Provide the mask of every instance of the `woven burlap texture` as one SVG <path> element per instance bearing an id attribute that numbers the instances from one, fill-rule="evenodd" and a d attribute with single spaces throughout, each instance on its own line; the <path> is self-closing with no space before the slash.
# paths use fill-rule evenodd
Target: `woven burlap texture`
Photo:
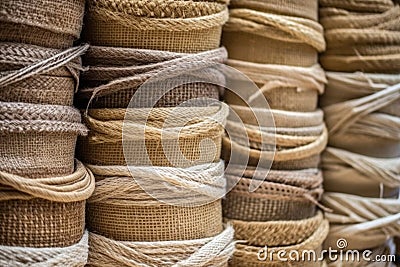
<path id="1" fill-rule="evenodd" d="M 327 192 L 337 192 L 369 197 L 379 198 L 384 197 L 397 197 L 399 192 L 400 180 L 400 160 L 397 158 L 390 159 L 369 157 L 349 152 L 345 150 L 337 149 L 329 146 L 325 151 L 322 157 L 322 162 L 321 166 L 324 173 L 324 187 Z"/>
<path id="2" fill-rule="evenodd" d="M 246 221 L 262 221 L 296 220 L 305 219 L 314 216 L 317 205 L 322 193 L 322 177 L 321 172 L 314 170 L 290 171 L 272 171 L 269 173 L 265 170 L 259 169 L 255 172 L 255 168 L 249 168 L 242 176 L 236 172 L 226 174 L 227 180 L 227 188 L 233 188 L 227 195 L 223 202 L 224 217 L 230 219 L 234 219 Z M 261 180 L 260 186 L 253 192 L 250 191 L 250 185 L 252 179 Z"/>
<path id="3" fill-rule="evenodd" d="M 69 0 L 43 1 L 27 0 L 23 1 L 3 0 L 0 4 L 0 19 L 2 26 L 0 29 L 0 39 L 3 41 L 32 44 L 52 48 L 67 48 L 73 46 L 73 41 L 79 37 L 82 28 L 85 4 L 84 0 Z"/>
<path id="4" fill-rule="evenodd" d="M 266 266 L 270 267 L 291 266 L 295 266 L 320 267 L 325 265 L 320 261 L 282 261 L 278 258 L 277 253 L 273 254 L 273 259 L 269 258 L 265 261 L 258 260 L 258 252 L 265 247 L 242 245 L 244 244 L 237 244 L 233 257 L 230 263 L 230 266 L 237 266 L 262 267 Z M 303 250 L 312 250 L 316 251 L 316 255 L 319 255 L 320 248 L 329 231 L 329 224 L 327 220 L 323 220 L 320 224 L 316 230 L 312 235 L 302 242 L 291 246 L 268 247 L 268 251 L 274 250 L 275 251 L 279 251 L 281 250 L 286 251 L 286 255 L 288 255 L 290 251 L 298 251 L 300 256 Z"/>
<path id="5" fill-rule="evenodd" d="M 373 157 L 400 157 L 400 117 L 386 114 L 379 111 L 399 101 L 400 97 L 400 83 L 393 85 L 366 95 L 342 102 L 332 104 L 324 107 L 325 116 L 325 120 L 329 130 L 329 145 L 334 147 L 346 149 L 353 152 Z M 328 90 L 336 90 L 332 86 Z M 353 83 L 350 79 L 349 83 Z M 364 145 L 368 142 L 368 146 Z"/>
<path id="6" fill-rule="evenodd" d="M 193 98 L 206 97 L 218 99 L 219 95 L 219 87 L 212 84 L 190 82 L 190 81 L 209 80 L 215 84 L 224 84 L 225 79 L 223 75 L 217 71 L 213 71 L 207 66 L 219 63 L 223 63 L 227 56 L 225 48 L 220 48 L 195 54 L 189 54 L 139 49 L 103 47 L 92 46 L 84 58 L 84 63 L 89 66 L 82 76 L 82 84 L 79 96 L 83 103 L 81 105 L 87 104 L 88 98 L 96 96 L 92 102 L 92 107 L 105 107 L 112 108 L 127 107 L 134 95 L 144 83 L 147 87 L 135 95 L 135 101 L 132 101 L 131 107 L 175 106 Z M 182 80 L 178 87 L 172 86 L 173 82 L 167 83 L 167 79 Z M 162 76 L 163 80 L 158 82 L 154 80 Z M 149 81 L 154 81 L 154 85 L 148 85 Z M 163 88 L 171 84 L 172 88 Z M 168 91 L 162 89 L 174 89 Z M 186 74 L 190 76 L 184 78 Z M 207 101 L 197 101 L 202 103 Z"/>
<path id="7" fill-rule="evenodd" d="M 302 242 L 314 233 L 320 225 L 323 219 L 323 215 L 322 212 L 318 212 L 314 217 L 302 220 L 278 221 L 271 221 L 263 222 L 235 220 L 225 220 L 228 222 L 235 228 L 235 239 L 245 241 L 247 245 L 256 246 L 266 246 L 270 247 L 277 246 L 294 245 Z"/>
<path id="8" fill-rule="evenodd" d="M 350 1 L 334 0 L 320 0 L 319 3 L 321 7 L 333 7 L 343 9 L 350 11 L 359 12 L 374 13 L 378 13 L 383 12 L 388 10 L 394 6 L 394 1 L 390 0 L 354 0 Z"/>
<path id="9" fill-rule="evenodd" d="M 88 248 L 88 232 L 87 231 L 77 243 L 67 247 L 59 248 L 32 248 L 24 247 L 4 246 L 0 246 L 0 264 L 3 266 L 9 266 L 10 262 L 14 266 L 22 267 L 23 266 L 39 266 L 70 267 L 83 267 L 87 262 L 89 249 Z"/>
<path id="10" fill-rule="evenodd" d="M 128 47 L 179 52 L 193 53 L 210 50 L 219 47 L 222 25 L 228 20 L 228 12 L 226 4 L 222 3 L 199 1 L 157 1 L 157 3 L 146 1 L 136 1 L 135 6 L 126 1 L 117 1 L 116 5 L 114 1 L 106 0 L 96 0 L 94 1 L 89 1 L 87 7 L 87 14 L 84 32 L 84 36 L 86 40 L 95 45 L 113 46 L 122 47 Z"/>
<path id="11" fill-rule="evenodd" d="M 322 203 L 333 211 L 332 213 L 326 213 L 326 217 L 329 221 L 331 225 L 329 234 L 325 244 L 326 247 L 336 248 L 336 243 L 339 238 L 345 238 L 348 244 L 346 249 L 366 249 L 381 246 L 392 236 L 398 235 L 400 228 L 399 220 L 400 216 L 400 201 L 396 199 L 366 198 L 342 193 L 334 193 L 328 192 L 323 195 Z"/>
<path id="12" fill-rule="evenodd" d="M 229 259 L 233 253 L 234 248 L 233 235 L 234 230 L 231 226 L 227 226 L 225 230 L 212 237 L 200 239 L 177 241 L 139 242 L 116 241 L 91 232 L 89 242 L 90 247 L 89 252 L 88 266 L 96 267 L 97 266 L 122 266 L 126 267 L 145 266 L 151 266 L 155 267 L 162 266 L 173 266 L 177 267 L 190 266 L 219 267 L 226 266 Z"/>
<path id="13" fill-rule="evenodd" d="M 228 104 L 244 105 L 246 104 L 254 107 L 265 108 L 263 98 L 267 100 L 270 108 L 275 109 L 280 109 L 292 111 L 301 111 L 303 112 L 314 111 L 317 107 L 318 94 L 324 93 L 324 85 L 327 83 L 323 69 L 318 64 L 311 67 L 299 67 L 268 64 L 260 64 L 230 59 L 227 62 L 228 65 L 240 71 L 258 85 L 260 89 L 257 93 L 251 94 L 247 88 L 241 89 L 241 98 L 229 90 L 225 90 L 224 98 Z"/>
<path id="14" fill-rule="evenodd" d="M 89 109 L 89 115 L 85 120 L 91 130 L 87 138 L 83 139 L 78 149 L 84 162 L 100 165 L 127 165 L 141 166 L 145 165 L 185 167 L 217 161 L 220 156 L 222 134 L 228 112 L 227 104 L 221 103 L 217 106 L 203 107 L 186 107 L 143 109 Z M 124 122 L 125 113 L 127 117 Z M 124 136 L 124 142 L 121 141 Z"/>

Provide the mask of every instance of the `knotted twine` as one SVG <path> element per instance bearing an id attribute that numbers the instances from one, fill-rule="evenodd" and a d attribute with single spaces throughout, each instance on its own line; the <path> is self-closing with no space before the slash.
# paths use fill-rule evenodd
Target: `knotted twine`
<path id="1" fill-rule="evenodd" d="M 83 267 L 87 262 L 89 249 L 88 244 L 88 232 L 86 232 L 78 243 L 68 247 L 56 248 L 34 248 L 26 247 L 4 246 L 0 246 L 0 265 L 7 266 L 23 267 L 27 266 L 36 267 Z"/>
<path id="2" fill-rule="evenodd" d="M 327 191 L 334 192 L 339 192 L 370 197 L 393 197 L 398 194 L 398 188 L 400 185 L 400 160 L 396 158 L 390 159 L 369 157 L 339 149 L 328 147 L 325 151 L 322 158 L 322 168 L 324 172 L 324 187 Z"/>
<path id="3" fill-rule="evenodd" d="M 191 266 L 226 266 L 229 259 L 233 253 L 234 248 L 233 235 L 234 230 L 231 226 L 227 226 L 225 230 L 213 237 L 201 239 L 177 241 L 139 242 L 116 241 L 93 233 L 90 234 L 89 243 L 90 244 L 89 253 L 88 266 L 124 266 L 128 267 L 143 266 L 149 266 L 153 267 L 162 266 L 172 266 L 176 267 Z"/>
<path id="4" fill-rule="evenodd" d="M 289 66 L 270 64 L 260 64 L 230 59 L 227 62 L 228 65 L 242 72 L 254 82 L 259 85 L 260 89 L 258 92 L 251 95 L 244 90 L 241 94 L 242 99 L 238 99 L 229 90 L 225 91 L 225 98 L 228 103 L 233 104 L 242 104 L 243 101 L 254 107 L 263 108 L 262 103 L 258 103 L 259 97 L 266 98 L 269 104 L 272 109 L 281 109 L 295 111 L 314 111 L 317 107 L 318 94 L 324 93 L 324 85 L 326 81 L 324 72 L 318 64 L 311 67 L 303 67 Z"/>
<path id="5" fill-rule="evenodd" d="M 399 199 L 390 199 L 370 198 L 360 197 L 352 195 L 340 193 L 334 193 L 328 192 L 323 195 L 322 203 L 333 210 L 332 214 L 327 212 L 326 217 L 329 221 L 331 225 L 329 234 L 325 244 L 326 247 L 336 247 L 336 241 L 340 238 L 345 238 L 348 243 L 347 249 L 366 249 L 383 245 L 388 239 L 398 234 L 400 230 L 400 203 Z"/>

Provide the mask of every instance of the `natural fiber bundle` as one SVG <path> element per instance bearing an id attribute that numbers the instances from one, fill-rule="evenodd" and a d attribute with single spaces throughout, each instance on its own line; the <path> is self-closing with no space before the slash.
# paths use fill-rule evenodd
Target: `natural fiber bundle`
<path id="1" fill-rule="evenodd" d="M 329 144 L 334 147 L 343 148 L 352 152 L 374 157 L 400 157 L 400 117 L 379 113 L 377 111 L 390 106 L 400 99 L 400 83 L 399 83 L 373 93 L 343 102 L 330 105 L 324 108 L 326 122 L 329 129 Z M 368 142 L 368 146 L 364 145 Z"/>
<path id="2" fill-rule="evenodd" d="M 264 247 L 253 246 L 237 244 L 233 257 L 230 263 L 230 266 L 237 266 L 260 267 L 271 266 L 275 267 L 286 266 L 304 266 L 317 267 L 324 266 L 322 262 L 317 260 L 313 261 L 290 261 L 288 256 L 291 251 L 297 251 L 301 256 L 303 251 L 311 250 L 316 251 L 316 255 L 321 255 L 317 253 L 320 251 L 321 246 L 329 231 L 329 224 L 327 220 L 323 220 L 313 234 L 304 241 L 294 245 L 278 247 L 268 247 L 268 255 L 262 253 L 262 256 L 267 256 L 266 260 L 262 261 L 258 259 L 258 254 L 260 250 L 264 249 Z M 284 251 L 288 261 L 281 261 L 279 257 L 283 254 L 274 253 L 272 258 L 270 258 L 270 250 L 279 251 Z"/>
<path id="3" fill-rule="evenodd" d="M 319 5 L 323 7 L 333 7 L 343 9 L 350 11 L 359 12 L 373 13 L 380 12 L 384 12 L 394 7 L 394 1 L 390 0 L 320 0 Z"/>
<path id="4" fill-rule="evenodd" d="M 104 167 L 90 166 L 94 171 L 102 176 L 109 174 L 108 177 L 97 181 L 95 192 L 88 201 L 87 211 L 88 217 L 88 227 L 91 232 L 98 233 L 108 238 L 126 241 L 149 241 L 182 240 L 202 238 L 214 236 L 222 230 L 222 222 L 221 201 L 217 200 L 219 195 L 213 199 L 214 196 L 208 196 L 209 201 L 204 203 L 198 203 L 196 198 L 191 198 L 177 192 L 172 194 L 167 190 L 168 186 L 157 184 L 156 177 L 151 177 L 155 175 L 154 170 L 150 167 L 133 170 L 138 177 L 147 178 L 146 173 L 153 179 L 144 186 L 133 179 L 127 168 L 121 172 L 121 167 L 108 167 L 109 171 L 104 171 Z M 170 205 L 150 196 L 144 189 L 154 191 L 165 190 L 164 201 L 169 199 L 166 194 L 170 194 L 170 198 L 179 198 L 183 206 Z M 190 190 L 185 182 L 181 181 L 180 189 Z M 193 192 L 198 195 L 204 199 L 204 193 Z M 115 177 L 110 177 L 111 173 L 116 173 Z M 168 183 L 175 184 L 166 178 Z M 224 184 L 220 185 L 222 192 Z M 170 173 L 175 172 L 170 168 Z"/>
<path id="5" fill-rule="evenodd" d="M 224 84 L 226 78 L 219 72 L 200 68 L 219 63 L 223 63 L 227 56 L 226 49 L 220 48 L 195 54 L 190 54 L 161 51 L 138 49 L 103 47 L 92 46 L 85 56 L 84 61 L 88 68 L 82 76 L 82 85 L 79 97 L 85 107 L 89 99 L 95 96 L 90 107 L 126 108 L 134 96 L 136 100 L 131 102 L 131 107 L 162 107 L 175 106 L 194 98 L 205 97 L 219 99 L 219 88 L 216 84 Z M 208 103 L 206 100 L 194 100 L 200 104 Z M 194 82 L 199 80 L 210 81 L 210 84 L 206 83 Z M 166 80 L 158 81 L 156 77 L 161 77 Z M 146 87 L 138 91 L 142 85 Z M 148 85 L 154 80 L 154 85 Z M 174 79 L 169 83 L 168 78 Z M 205 77 L 197 77 L 193 75 L 199 75 Z M 178 84 L 178 78 L 182 83 Z M 173 89 L 168 91 L 165 89 Z"/>
<path id="6" fill-rule="evenodd" d="M 84 135 L 87 134 L 87 129 L 84 125 L 80 123 L 81 118 L 79 111 L 71 107 L 52 105 L 42 105 L 6 102 L 0 102 L 0 133 L 1 137 L 0 148 L 0 170 L 32 178 L 41 177 L 39 178 L 68 175 L 72 173 L 74 169 L 74 154 L 75 146 L 78 134 Z"/>
<path id="7" fill-rule="evenodd" d="M 85 201 L 92 193 L 94 189 L 94 176 L 77 160 L 76 168 L 73 174 L 62 176 L 56 176 L 45 178 L 28 178 L 5 172 L 0 172 L 0 219 L 2 223 L 0 227 L 0 245 L 11 246 L 38 247 L 62 247 L 69 246 L 78 242 L 82 237 L 85 226 Z"/>
<path id="8" fill-rule="evenodd" d="M 89 241 L 90 247 L 89 253 L 88 266 L 94 267 L 113 266 L 133 267 L 138 266 L 185 266 L 218 267 L 227 266 L 228 261 L 232 254 L 234 249 L 233 234 L 233 229 L 230 225 L 225 230 L 212 237 L 201 239 L 177 241 L 139 242 L 116 241 L 97 234 L 91 233 Z"/>
<path id="9" fill-rule="evenodd" d="M 253 246 L 277 246 L 292 245 L 300 243 L 311 236 L 317 229 L 320 225 L 323 219 L 323 215 L 322 212 L 318 212 L 315 216 L 310 218 L 301 220 L 279 221 L 273 221 L 261 222 L 255 221 L 227 220 L 235 228 L 235 240 L 242 240 L 246 241 L 246 244 Z"/>
<path id="10" fill-rule="evenodd" d="M 88 137 L 82 140 L 78 149 L 84 162 L 100 165 L 121 165 L 144 166 L 142 165 L 185 167 L 218 161 L 220 155 L 222 134 L 228 112 L 228 106 L 222 103 L 217 106 L 201 107 L 187 107 L 140 109 L 93 109 L 89 110 L 88 116 L 85 120 L 91 131 Z"/>
<path id="11" fill-rule="evenodd" d="M 0 101 L 15 102 L 24 102 L 40 104 L 68 105 L 72 105 L 74 92 L 77 90 L 79 83 L 79 72 L 82 68 L 81 66 L 80 57 L 87 49 L 89 45 L 71 48 L 63 51 L 31 45 L 12 43 L 0 43 Z"/>
<path id="12" fill-rule="evenodd" d="M 305 219 L 314 216 L 318 202 L 322 193 L 322 173 L 316 170 L 286 171 L 265 171 L 249 168 L 244 174 L 236 173 L 227 173 L 227 188 L 233 188 L 227 195 L 223 203 L 224 217 L 232 219 L 247 221 L 260 221 L 297 220 Z M 254 192 L 250 192 L 250 184 L 253 179 L 262 181 L 260 185 Z"/>
<path id="13" fill-rule="evenodd" d="M 269 13 L 298 17 L 306 18 L 311 20 L 318 21 L 318 1 L 314 0 L 300 3 L 295 0 L 288 0 L 284 1 L 278 0 L 269 0 L 268 2 L 260 0 L 230 0 L 230 8 L 247 8 L 264 12 Z"/>
<path id="14" fill-rule="evenodd" d="M 45 1 L 27 0 L 23 1 L 7 0 L 2 0 L 0 4 L 0 19 L 2 26 L 0 29 L 0 37 L 2 41 L 31 44 L 53 48 L 67 48 L 73 46 L 73 41 L 79 38 L 83 21 L 85 2 L 84 0 L 67 0 Z"/>
<path id="15" fill-rule="evenodd" d="M 259 100 L 265 98 L 272 109 L 280 109 L 292 111 L 304 111 L 302 112 L 314 111 L 317 107 L 318 94 L 324 93 L 324 85 L 326 82 L 324 71 L 318 64 L 311 67 L 298 67 L 268 64 L 260 64 L 230 59 L 226 64 L 240 71 L 248 77 L 261 88 L 257 93 L 252 94 L 245 88 L 240 92 L 243 99 L 239 98 L 236 94 L 228 90 L 225 91 L 224 97 L 228 104 L 243 105 L 251 105 L 252 107 L 265 108 L 263 101 Z"/>
<path id="16" fill-rule="evenodd" d="M 219 47 L 222 25 L 228 20 L 228 12 L 226 3 L 221 3 L 210 1 L 190 1 L 170 0 L 166 1 L 162 0 L 151 1 L 135 0 L 88 0 L 87 18 L 84 32 L 86 40 L 95 45 L 113 46 L 120 47 L 128 47 L 178 52 L 193 53 L 210 50 Z"/>
<path id="17" fill-rule="evenodd" d="M 397 73 L 400 66 L 400 28 L 398 18 L 400 15 L 400 7 L 396 5 L 382 13 L 374 14 L 357 13 L 335 8 L 326 8 L 321 10 L 321 23 L 324 27 L 325 31 L 325 37 L 328 44 L 328 48 L 325 54 L 321 58 L 321 63 L 325 69 L 335 71 L 351 71 L 380 72 Z"/>
<path id="18" fill-rule="evenodd" d="M 324 187 L 327 192 L 338 192 L 368 197 L 383 198 L 381 197 L 392 198 L 397 197 L 399 193 L 400 179 L 400 160 L 397 158 L 390 159 L 369 157 L 349 152 L 344 150 L 328 147 L 325 151 L 322 157 L 322 168 L 324 172 Z"/>
<path id="19" fill-rule="evenodd" d="M 11 263 L 15 266 L 54 266 L 77 267 L 83 267 L 87 263 L 88 253 L 88 232 L 85 232 L 82 238 L 77 243 L 67 247 L 41 248 L 16 247 L 14 246 L 0 246 L 0 264 L 5 267 Z"/>
<path id="20" fill-rule="evenodd" d="M 323 195 L 323 204 L 328 208 L 332 209 L 333 213 L 327 213 L 326 216 L 330 223 L 330 232 L 325 243 L 326 247 L 336 248 L 336 241 L 340 238 L 346 239 L 348 244 L 346 249 L 366 249 L 383 245 L 388 238 L 398 235 L 400 228 L 400 201 L 396 199 L 366 198 L 342 193 L 332 193 L 328 192 Z"/>
<path id="21" fill-rule="evenodd" d="M 262 12 L 261 11 L 245 8 L 234 8 L 230 9 L 230 18 L 224 27 L 224 31 L 222 43 L 226 46 L 229 53 L 230 58 L 235 59 L 259 63 L 290 65 L 308 67 L 317 64 L 317 53 L 325 50 L 325 44 L 322 26 L 317 22 L 311 19 Z M 251 50 L 245 49 L 251 47 Z M 268 42 L 268 46 L 264 45 Z"/>

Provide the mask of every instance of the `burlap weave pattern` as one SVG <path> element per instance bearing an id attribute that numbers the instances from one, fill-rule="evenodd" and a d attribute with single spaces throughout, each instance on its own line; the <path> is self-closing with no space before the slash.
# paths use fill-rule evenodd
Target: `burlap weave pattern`
<path id="1" fill-rule="evenodd" d="M 67 48 L 72 46 L 74 40 L 78 39 L 81 31 L 83 20 L 85 1 L 79 0 L 34 1 L 36 0 L 19 1 L 5 0 L 0 2 L 0 19 L 2 26 L 0 29 L 0 36 L 2 41 L 14 42 L 32 44 L 46 47 L 57 48 Z"/>

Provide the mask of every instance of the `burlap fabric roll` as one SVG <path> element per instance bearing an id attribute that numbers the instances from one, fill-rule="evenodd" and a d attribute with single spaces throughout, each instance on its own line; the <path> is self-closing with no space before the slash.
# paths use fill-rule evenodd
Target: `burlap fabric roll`
<path id="1" fill-rule="evenodd" d="M 262 246 L 252 246 L 240 244 L 237 244 L 234 254 L 229 266 L 247 266 L 252 267 L 271 266 L 275 267 L 284 266 L 305 266 L 316 267 L 325 266 L 324 262 L 316 260 L 314 261 L 303 260 L 297 261 L 291 261 L 288 257 L 290 251 L 298 251 L 299 255 L 302 255 L 302 252 L 306 250 L 313 250 L 320 256 L 321 246 L 329 231 L 329 224 L 327 220 L 323 220 L 312 235 L 303 241 L 291 246 L 284 246 L 268 247 L 268 253 L 272 250 L 276 251 L 284 251 L 288 261 L 281 261 L 276 252 L 271 259 L 270 254 L 266 255 L 261 253 L 261 258 L 267 256 L 266 260 L 259 260 L 258 257 L 259 251 L 265 248 Z M 279 257 L 283 257 L 281 253 Z"/>
<path id="2" fill-rule="evenodd" d="M 73 46 L 73 41 L 79 38 L 82 26 L 84 13 L 85 4 L 85 0 L 71 0 L 41 1 L 31 0 L 23 1 L 5 0 L 0 2 L 0 11 L 1 9 L 0 19 L 2 27 L 0 29 L 0 38 L 2 41 L 31 44 L 52 48 L 67 48 Z"/>
<path id="3" fill-rule="evenodd" d="M 222 215 L 220 198 L 225 194 L 225 182 L 223 176 L 223 161 L 213 167 L 208 164 L 198 170 L 156 167 L 142 167 L 102 166 L 89 165 L 95 174 L 97 179 L 95 192 L 88 201 L 87 212 L 88 227 L 90 231 L 115 240 L 126 241 L 148 241 L 187 240 L 216 236 L 222 229 Z M 169 191 L 165 185 L 176 186 L 181 189 L 179 192 Z M 161 192 L 157 195 L 148 195 L 153 192 Z M 136 182 L 135 178 L 140 179 L 141 183 Z M 178 203 L 175 206 L 169 203 Z"/>
<path id="4" fill-rule="evenodd" d="M 322 7 L 333 7 L 343 9 L 350 11 L 358 12 L 373 13 L 379 13 L 384 12 L 394 7 L 394 1 L 390 0 L 381 0 L 377 1 L 373 0 L 351 0 L 353 1 L 345 0 L 346 1 L 338 0 L 320 0 L 319 3 Z"/>
<path id="5" fill-rule="evenodd" d="M 324 93 L 324 85 L 326 81 L 324 72 L 318 64 L 311 67 L 299 67 L 268 64 L 260 64 L 230 59 L 227 62 L 228 65 L 240 71 L 248 77 L 259 86 L 260 90 L 256 94 L 251 94 L 244 84 L 240 89 L 242 99 L 232 92 L 228 90 L 225 91 L 224 98 L 228 104 L 243 105 L 251 105 L 252 107 L 265 108 L 263 99 L 266 98 L 271 109 L 281 109 L 291 111 L 300 111 L 305 112 L 314 111 L 317 107 L 318 95 Z M 237 83 L 240 84 L 240 80 L 238 80 Z"/>
<path id="6" fill-rule="evenodd" d="M 297 220 L 309 218 L 315 215 L 316 207 L 323 191 L 321 186 L 322 182 L 322 177 L 320 172 L 316 170 L 286 171 L 276 171 L 258 170 L 255 172 L 254 168 L 248 167 L 244 174 L 238 173 L 227 173 L 227 188 L 232 188 L 225 198 L 223 203 L 224 217 L 228 219 L 233 219 L 245 221 L 257 221 L 261 222 L 268 221 L 291 220 Z M 253 179 L 264 180 L 254 192 L 250 192 L 250 184 Z"/>
<path id="7" fill-rule="evenodd" d="M 326 217 L 329 221 L 331 225 L 329 234 L 324 247 L 329 247 L 336 248 L 338 239 L 343 238 L 347 240 L 347 245 L 346 249 L 366 249 L 383 245 L 389 238 L 398 234 L 400 230 L 399 217 L 400 219 L 400 201 L 396 199 L 366 198 L 342 193 L 332 193 L 328 192 L 323 195 L 322 203 L 328 208 L 332 209 L 333 213 L 326 213 Z"/>
<path id="8" fill-rule="evenodd" d="M 349 152 L 345 150 L 337 149 L 332 147 L 328 147 L 322 156 L 322 162 L 321 166 L 324 173 L 324 189 L 329 192 L 338 192 L 367 197 L 378 198 L 384 197 L 387 198 L 397 198 L 399 193 L 400 179 L 400 160 L 397 158 L 390 159 L 369 157 Z"/>
<path id="9" fill-rule="evenodd" d="M 228 261 L 232 254 L 234 249 L 233 234 L 233 227 L 227 226 L 225 230 L 212 237 L 201 239 L 174 241 L 142 242 L 116 241 L 97 234 L 91 233 L 89 242 L 90 246 L 88 264 L 88 266 L 122 266 L 126 267 L 145 266 L 203 266 L 216 267 L 228 266 Z M 103 249 L 107 246 L 107 250 Z"/>
<path id="10" fill-rule="evenodd" d="M 340 3 L 338 6 L 332 5 L 321 9 L 321 23 L 324 27 L 327 44 L 327 51 L 321 56 L 321 63 L 325 69 L 333 71 L 356 71 L 390 73 L 398 73 L 400 66 L 400 29 L 398 19 L 400 12 L 400 7 L 392 3 L 391 7 L 381 13 L 372 14 L 361 12 L 347 11 Z M 380 5 L 375 1 L 370 1 L 370 11 L 375 12 L 375 6 Z"/>
<path id="11" fill-rule="evenodd" d="M 230 137 L 223 137 L 223 156 L 225 160 L 230 160 L 231 154 L 235 153 L 236 157 L 240 159 L 247 158 L 249 166 L 268 166 L 273 159 L 272 169 L 287 170 L 297 170 L 318 167 L 320 155 L 327 143 L 327 132 L 322 119 L 322 113 L 320 110 L 313 112 L 292 112 L 276 110 L 268 110 L 257 108 L 248 108 L 243 106 L 231 105 L 231 108 L 243 119 L 245 130 L 240 123 L 228 120 L 227 127 Z M 271 112 L 274 119 L 276 128 L 270 127 L 260 127 L 254 120 L 254 114 L 258 112 Z"/>
<path id="12" fill-rule="evenodd" d="M 235 59 L 259 63 L 290 65 L 308 67 L 317 63 L 317 53 L 325 50 L 325 42 L 323 36 L 322 26 L 312 19 L 308 18 L 296 17 L 297 13 L 305 9 L 310 11 L 311 17 L 316 17 L 317 9 L 317 1 L 309 1 L 306 3 L 301 3 L 302 7 L 297 8 L 298 3 L 278 1 L 274 1 L 266 3 L 262 1 L 233 1 L 239 4 L 234 4 L 230 10 L 230 17 L 223 30 L 224 30 L 222 42 L 227 48 L 230 58 Z M 268 42 L 268 46 L 264 45 Z"/>
<path id="13" fill-rule="evenodd" d="M 88 46 L 86 45 L 65 50 L 60 50 L 30 45 L 14 43 L 0 43 L 0 101 L 15 102 L 23 102 L 41 104 L 64 105 L 72 105 L 74 92 L 77 90 L 79 83 L 79 71 L 82 69 L 80 60 L 80 56 L 87 50 Z"/>
<path id="14" fill-rule="evenodd" d="M 349 91 L 357 89 L 359 76 L 364 77 L 361 84 L 369 82 L 370 86 L 360 89 L 361 92 L 366 90 L 366 93 L 360 93 L 358 97 L 344 101 L 325 106 L 324 109 L 326 122 L 329 129 L 329 145 L 372 157 L 379 157 L 392 158 L 400 156 L 400 134 L 399 136 L 400 123 L 399 112 L 396 106 L 400 98 L 400 83 L 396 83 L 398 79 L 385 76 L 367 74 L 363 76 L 362 74 L 344 75 L 342 83 L 337 81 L 343 75 L 340 73 L 330 73 L 329 76 L 328 87 L 327 91 L 335 91 L 337 85 L 339 92 L 343 92 L 343 84 L 349 84 Z M 383 85 L 375 85 L 375 82 L 386 81 Z M 351 93 L 348 94 L 344 93 L 341 95 L 352 96 Z M 332 85 L 329 84 L 330 79 L 332 79 Z M 389 83 L 390 86 L 385 85 Z"/>
<path id="15" fill-rule="evenodd" d="M 221 149 L 221 140 L 228 111 L 227 105 L 222 103 L 218 106 L 202 107 L 186 107 L 143 109 L 90 109 L 85 120 L 91 131 L 88 136 L 82 139 L 78 148 L 78 152 L 84 162 L 99 165 L 126 165 L 141 166 L 145 165 L 187 167 L 193 165 L 218 161 Z M 125 139 L 123 144 L 122 137 Z"/>
<path id="16" fill-rule="evenodd" d="M 92 108 L 126 108 L 134 95 L 136 100 L 131 103 L 130 107 L 172 107 L 191 99 L 190 106 L 205 106 L 210 98 L 218 100 L 220 87 L 216 85 L 198 82 L 193 82 L 202 80 L 217 83 L 223 85 L 225 80 L 224 76 L 216 70 L 206 69 L 201 70 L 202 65 L 205 69 L 208 65 L 223 63 L 227 56 L 225 48 L 220 48 L 195 54 L 191 54 L 139 49 L 102 47 L 92 46 L 84 58 L 84 62 L 89 68 L 82 74 L 82 85 L 78 97 L 80 107 L 86 107 L 90 99 Z M 154 81 L 158 78 L 166 79 L 155 83 L 149 86 L 149 81 Z M 178 79 L 183 82 L 178 86 L 174 86 Z M 146 87 L 138 90 L 144 83 Z M 169 83 L 167 79 L 173 79 Z"/>
<path id="17" fill-rule="evenodd" d="M 193 53 L 219 48 L 222 26 L 228 20 L 228 12 L 226 3 L 214 1 L 191 1 L 171 0 L 167 1 L 161 0 L 154 1 L 130 0 L 89 0 L 87 6 L 87 14 L 84 32 L 84 38 L 92 44 L 97 45 L 121 47 L 128 47 L 157 50 L 163 50 L 177 52 Z"/>

